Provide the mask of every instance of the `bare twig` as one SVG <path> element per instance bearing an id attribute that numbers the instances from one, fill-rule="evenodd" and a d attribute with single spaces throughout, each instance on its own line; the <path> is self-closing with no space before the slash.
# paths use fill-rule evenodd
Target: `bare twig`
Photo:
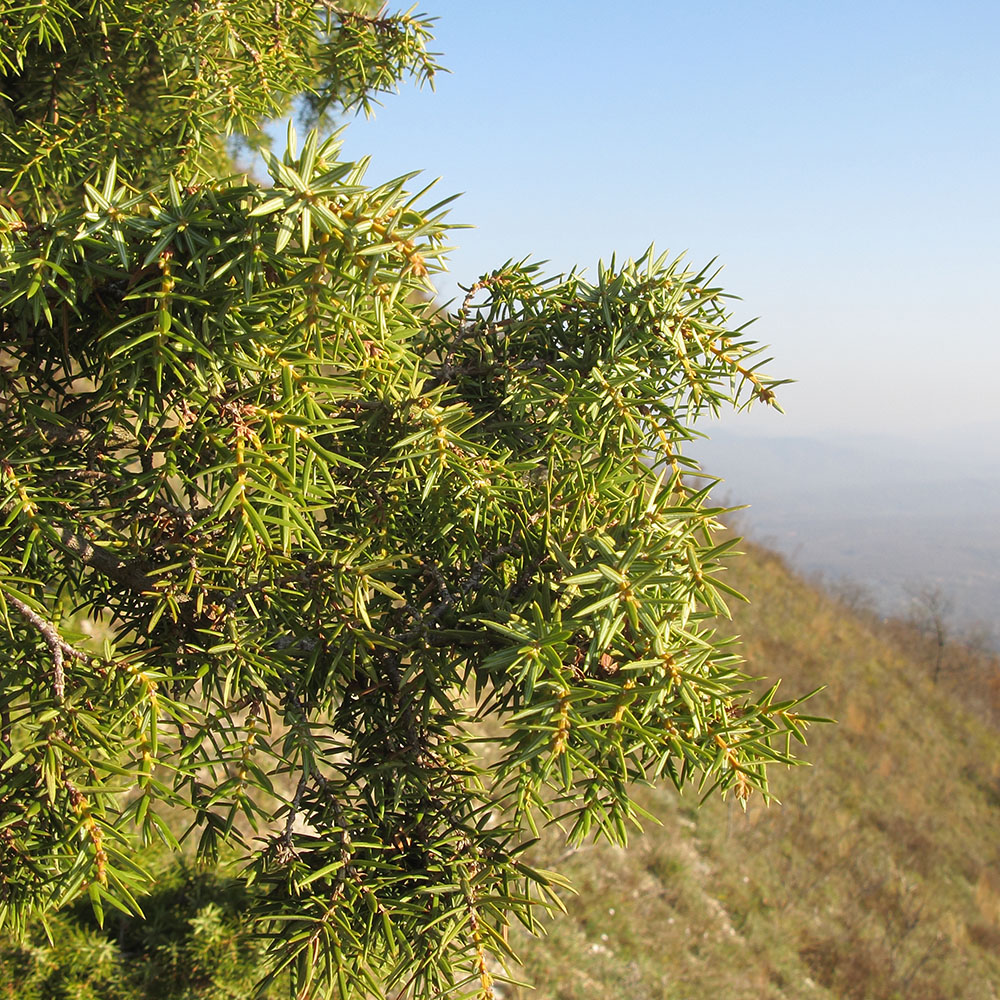
<path id="1" fill-rule="evenodd" d="M 409 23 L 409 18 L 404 15 L 386 16 L 387 4 L 383 4 L 374 16 L 347 10 L 332 0 L 320 0 L 321 5 L 325 7 L 338 17 L 345 26 L 349 24 L 362 25 L 370 28 L 377 33 L 395 32 L 399 30 L 401 25 Z"/>
<path id="2" fill-rule="evenodd" d="M 469 321 L 469 314 L 474 296 L 483 289 L 489 287 L 488 280 L 479 280 L 469 288 L 458 314 L 458 324 L 454 335 L 438 367 L 440 374 L 440 381 L 447 381 L 451 379 L 455 371 L 453 360 L 458 349 L 471 330 L 471 325 Z"/>
<path id="3" fill-rule="evenodd" d="M 519 550 L 519 546 L 515 544 L 507 544 L 499 547 L 495 550 L 486 554 L 484 558 L 476 562 L 468 576 L 460 583 L 460 590 L 463 597 L 481 586 L 484 572 L 488 569 L 492 569 L 504 561 L 507 556 Z"/>
<path id="4" fill-rule="evenodd" d="M 530 588 L 535 581 L 537 572 L 548 557 L 547 554 L 543 553 L 524 566 L 518 576 L 508 594 L 510 600 L 520 599 Z"/>
<path id="5" fill-rule="evenodd" d="M 297 784 L 296 790 L 287 815 L 282 835 L 279 839 L 279 860 L 283 862 L 292 858 L 296 854 L 293 844 L 294 825 L 298 816 L 304 794 L 308 786 L 308 774 L 303 773 Z"/>
<path id="6" fill-rule="evenodd" d="M 65 695 L 65 681 L 64 658 L 87 661 L 90 657 L 74 647 L 63 639 L 52 624 L 44 620 L 26 604 L 8 591 L 3 591 L 4 598 L 43 638 L 51 654 L 53 661 L 53 689 L 58 702 L 63 702 Z"/>

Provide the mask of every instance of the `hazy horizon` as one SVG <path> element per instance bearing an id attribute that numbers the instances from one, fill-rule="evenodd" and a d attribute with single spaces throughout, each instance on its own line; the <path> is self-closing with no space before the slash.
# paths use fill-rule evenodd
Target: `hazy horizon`
<path id="1" fill-rule="evenodd" d="M 735 432 L 717 425 L 711 438 L 694 442 L 687 450 L 707 471 L 723 479 L 714 493 L 720 503 L 748 506 L 735 517 L 737 531 L 784 554 L 801 571 L 822 576 L 832 584 L 867 589 L 875 608 L 886 614 L 906 614 L 915 591 L 937 590 L 955 605 L 950 615 L 954 627 L 992 633 L 994 643 L 1000 641 L 995 623 L 1000 590 L 1000 436 L 982 442 L 940 432 L 937 440 L 839 434 L 794 437 Z"/>

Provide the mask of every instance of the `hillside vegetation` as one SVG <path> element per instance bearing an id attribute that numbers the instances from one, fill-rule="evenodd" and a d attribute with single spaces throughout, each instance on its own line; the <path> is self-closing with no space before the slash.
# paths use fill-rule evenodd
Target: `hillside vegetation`
<path id="1" fill-rule="evenodd" d="M 698 804 L 697 795 L 678 796 L 672 789 L 643 791 L 640 801 L 663 825 L 648 822 L 626 850 L 589 845 L 568 856 L 554 835 L 535 848 L 535 861 L 567 870 L 579 890 L 539 940 L 512 929 L 512 940 L 525 965 L 515 972 L 536 989 L 497 983 L 497 997 L 513 1000 L 603 1000 L 616 995 L 632 1000 L 824 1000 L 843 997 L 869 1000 L 996 997 L 1000 974 L 1000 738 L 996 724 L 996 662 L 948 650 L 953 667 L 935 686 L 920 632 L 870 618 L 795 576 L 775 554 L 750 546 L 749 556 L 734 563 L 730 581 L 754 600 L 733 610 L 753 672 L 782 679 L 790 694 L 826 683 L 810 710 L 840 720 L 817 730 L 806 753 L 814 767 L 775 774 L 774 790 L 783 804 L 765 808 L 753 798 L 745 815 L 731 802 Z M 260 953 L 240 921 L 234 886 L 184 870 L 166 879 L 164 898 L 146 902 L 150 927 L 111 917 L 102 935 L 86 912 L 56 920 L 57 949 L 47 947 L 40 931 L 32 947 L 0 949 L 0 996 L 193 1000 L 245 996 Z"/>
<path id="2" fill-rule="evenodd" d="M 840 998 L 867 1000 L 997 997 L 1000 980 L 1000 740 L 991 708 L 997 663 L 969 662 L 964 650 L 950 650 L 957 669 L 935 687 L 918 631 L 867 618 L 795 576 L 775 554 L 755 548 L 733 569 L 732 580 L 753 602 L 733 611 L 753 672 L 779 678 L 790 692 L 827 684 L 809 710 L 837 718 L 840 724 L 817 729 L 806 752 L 814 767 L 775 775 L 774 789 L 782 804 L 765 808 L 752 799 L 745 816 L 732 802 L 699 804 L 695 795 L 678 796 L 670 789 L 648 791 L 641 801 L 663 824 L 647 823 L 626 852 L 603 846 L 582 849 L 563 866 L 580 890 L 541 941 L 518 936 L 524 978 L 538 989 L 507 988 L 505 996 L 543 1000 L 587 1000 L 619 995 L 634 1000 L 790 1000 Z"/>

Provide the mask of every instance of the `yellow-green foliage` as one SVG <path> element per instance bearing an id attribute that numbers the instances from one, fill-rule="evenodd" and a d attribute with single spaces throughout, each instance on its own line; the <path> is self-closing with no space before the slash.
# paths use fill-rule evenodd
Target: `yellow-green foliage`
<path id="1" fill-rule="evenodd" d="M 0 4 L 0 526 L 0 929 L 13 931 L 88 897 L 98 923 L 115 911 L 134 913 L 155 882 L 134 859 L 151 841 L 197 840 L 201 858 L 238 851 L 255 927 L 267 935 L 274 976 L 288 975 L 298 998 L 492 996 L 488 959 L 504 959 L 510 925 L 546 914 L 563 880 L 522 861 L 536 829 L 555 813 L 565 819 L 570 843 L 624 840 L 641 780 L 767 798 L 771 765 L 793 762 L 787 743 L 806 723 L 791 701 L 749 691 L 736 647 L 714 625 L 730 593 L 710 488 L 690 487 L 700 416 L 773 399 L 776 386 L 710 271 L 653 251 L 582 274 L 545 277 L 537 264 L 508 262 L 475 279 L 457 313 L 414 307 L 444 263 L 448 233 L 442 211 L 404 177 L 376 186 L 318 130 L 267 159 L 272 185 L 225 175 L 219 143 L 294 105 L 319 124 L 327 106 L 362 106 L 406 77 L 432 77 L 428 18 L 371 3 L 57 1 Z M 102 626 L 103 644 L 72 630 L 75 615 Z M 472 738 L 485 718 L 500 723 L 493 739 Z"/>

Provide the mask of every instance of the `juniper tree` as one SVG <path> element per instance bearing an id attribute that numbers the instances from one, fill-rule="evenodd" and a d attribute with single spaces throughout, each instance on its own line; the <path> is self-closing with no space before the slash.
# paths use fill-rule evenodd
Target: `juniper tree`
<path id="1" fill-rule="evenodd" d="M 508 957 L 506 927 L 558 904 L 559 876 L 532 868 L 523 855 L 541 825 L 560 821 L 572 843 L 597 835 L 622 843 L 636 812 L 629 785 L 660 780 L 736 795 L 767 794 L 767 766 L 792 760 L 788 745 L 809 720 L 771 690 L 752 695 L 735 646 L 712 626 L 732 592 L 719 575 L 733 543 L 714 534 L 720 512 L 688 453 L 699 415 L 773 396 L 776 382 L 760 371 L 758 346 L 733 326 L 713 273 L 652 253 L 584 275 L 544 276 L 535 264 L 510 261 L 473 281 L 457 308 L 427 306 L 447 248 L 443 208 L 410 176 L 370 185 L 365 162 L 344 162 L 325 126 L 408 78 L 433 79 L 429 19 L 411 13 L 390 15 L 365 2 L 48 0 L 0 5 L 0 309 L 0 607 L 4 664 L 0 708 L 0 924 L 9 931 L 87 894 L 99 916 L 109 906 L 139 914 L 148 878 L 138 860 L 142 845 L 188 839 L 204 857 L 236 856 L 253 891 L 253 915 L 300 996 L 491 994 L 489 966 Z M 264 151 L 270 183 L 232 173 L 226 145 L 236 137 L 261 147 L 261 122 L 292 113 L 318 127 L 279 157 Z"/>

